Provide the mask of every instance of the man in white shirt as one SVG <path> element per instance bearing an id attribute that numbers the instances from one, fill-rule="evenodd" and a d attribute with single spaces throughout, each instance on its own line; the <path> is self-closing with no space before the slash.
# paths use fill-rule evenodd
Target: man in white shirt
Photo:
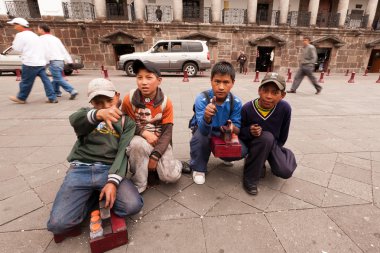
<path id="1" fill-rule="evenodd" d="M 19 92 L 16 97 L 15 95 L 8 98 L 16 103 L 25 104 L 26 100 L 30 93 L 36 77 L 39 76 L 43 83 L 46 95 L 48 98 L 47 103 L 56 103 L 58 102 L 52 85 L 45 71 L 46 62 L 44 49 L 39 38 L 36 34 L 29 30 L 29 22 L 22 18 L 15 18 L 7 23 L 13 25 L 14 29 L 18 31 L 12 44 L 12 48 L 17 51 L 21 52 L 22 68 L 21 82 L 19 84 Z"/>
<path id="2" fill-rule="evenodd" d="M 70 64 L 74 63 L 73 62 L 71 57 L 65 48 L 60 39 L 50 34 L 50 27 L 46 24 L 39 24 L 38 27 L 38 34 L 41 34 L 40 38 L 45 49 L 45 53 L 46 59 L 49 63 L 49 68 L 53 78 L 52 84 L 57 97 L 61 97 L 60 86 L 66 91 L 70 94 L 70 100 L 74 100 L 78 93 L 63 77 L 62 73 L 64 69 L 64 61 Z"/>

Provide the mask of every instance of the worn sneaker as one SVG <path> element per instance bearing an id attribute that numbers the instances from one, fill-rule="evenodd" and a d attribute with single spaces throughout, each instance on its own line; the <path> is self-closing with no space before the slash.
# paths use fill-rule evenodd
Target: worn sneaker
<path id="1" fill-rule="evenodd" d="M 195 183 L 199 185 L 201 185 L 205 183 L 205 174 L 206 173 L 202 172 L 193 171 L 193 179 L 194 183 Z"/>
<path id="2" fill-rule="evenodd" d="M 232 161 L 226 161 L 221 159 L 223 164 L 226 166 L 229 166 L 230 167 L 234 165 L 234 162 Z"/>
<path id="3" fill-rule="evenodd" d="M 72 100 L 74 100 L 78 94 L 79 93 L 75 90 L 73 90 L 69 99 Z"/>
<path id="4" fill-rule="evenodd" d="M 14 102 L 20 104 L 24 104 L 27 102 L 25 101 L 20 99 L 15 96 L 10 96 L 9 99 Z"/>
<path id="5" fill-rule="evenodd" d="M 191 169 L 189 163 L 184 161 L 181 161 L 182 167 L 182 173 L 189 174 L 190 174 L 192 170 Z"/>
<path id="6" fill-rule="evenodd" d="M 253 183 L 253 184 L 248 185 L 248 184 L 243 183 L 243 187 L 246 192 L 251 195 L 257 195 L 258 192 L 257 185 Z"/>
<path id="7" fill-rule="evenodd" d="M 57 99 L 53 100 L 50 100 L 50 99 L 45 102 L 47 103 L 58 103 L 58 100 Z"/>
<path id="8" fill-rule="evenodd" d="M 296 91 L 294 90 L 288 90 L 287 93 L 296 93 Z"/>

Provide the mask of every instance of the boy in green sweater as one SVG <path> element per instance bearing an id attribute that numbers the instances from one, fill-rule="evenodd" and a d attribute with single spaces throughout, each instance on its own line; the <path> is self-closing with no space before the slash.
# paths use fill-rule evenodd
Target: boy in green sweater
<path id="1" fill-rule="evenodd" d="M 122 112 L 117 107 L 120 95 L 113 84 L 109 80 L 98 78 L 91 81 L 88 86 L 88 99 L 94 108 L 81 108 L 69 117 L 70 122 L 77 136 L 77 140 L 68 158 L 70 167 L 62 185 L 56 196 L 47 226 L 49 231 L 53 232 L 55 241 L 59 242 L 68 236 L 75 236 L 80 234 L 79 225 L 84 220 L 95 201 L 94 197 L 100 191 L 99 200 L 106 198 L 106 207 L 110 207 L 116 215 L 123 217 L 135 214 L 140 211 L 143 205 L 143 201 L 135 186 L 126 177 L 127 159 L 125 151 L 135 133 L 135 123 L 128 117 L 122 116 Z"/>

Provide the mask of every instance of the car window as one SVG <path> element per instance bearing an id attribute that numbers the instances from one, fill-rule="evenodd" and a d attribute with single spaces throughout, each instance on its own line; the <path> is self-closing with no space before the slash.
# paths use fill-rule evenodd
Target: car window
<path id="1" fill-rule="evenodd" d="M 167 42 L 163 42 L 159 43 L 154 46 L 154 51 L 152 52 L 156 53 L 167 52 L 168 50 L 169 43 Z"/>
<path id="2" fill-rule="evenodd" d="M 182 42 L 172 42 L 171 45 L 171 52 L 183 52 L 188 50 L 184 50 L 183 46 L 184 46 Z"/>
<path id="3" fill-rule="evenodd" d="M 187 42 L 188 46 L 188 51 L 191 52 L 201 52 L 203 51 L 203 47 L 201 43 L 199 42 Z"/>

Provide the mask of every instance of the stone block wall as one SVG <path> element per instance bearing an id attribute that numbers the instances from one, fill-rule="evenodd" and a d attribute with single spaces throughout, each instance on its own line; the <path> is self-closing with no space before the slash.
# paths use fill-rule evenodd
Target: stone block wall
<path id="1" fill-rule="evenodd" d="M 328 36 L 333 36 L 343 42 L 343 46 L 336 47 L 336 41 L 327 39 L 318 43 L 316 47 L 332 48 L 329 66 L 332 72 L 344 72 L 348 69 L 352 71 L 363 72 L 368 63 L 372 48 L 366 48 L 365 44 L 380 38 L 377 32 L 364 30 L 359 33 L 357 31 L 338 29 L 304 28 L 276 27 L 248 26 L 244 25 L 238 26 L 229 26 L 221 24 L 205 24 L 187 23 L 159 24 L 159 28 L 156 24 L 133 23 L 122 21 L 99 21 L 87 22 L 59 21 L 44 21 L 51 26 L 52 33 L 61 39 L 70 53 L 77 54 L 81 56 L 87 69 L 99 69 L 102 64 L 109 69 L 116 69 L 116 57 L 112 43 L 120 44 L 133 43 L 136 51 L 147 51 L 158 39 L 175 39 L 195 34 L 197 39 L 209 40 L 209 46 L 212 63 L 222 60 L 230 61 L 237 66 L 236 59 L 240 50 L 245 51 L 248 56 L 248 65 L 250 73 L 255 70 L 256 62 L 257 46 L 275 46 L 274 70 L 284 72 L 289 68 L 294 70 L 299 67 L 298 60 L 301 52 L 303 35 L 310 35 L 313 40 Z M 4 20 L 0 20 L 0 51 L 11 45 L 15 32 Z M 257 45 L 251 45 L 250 41 L 273 34 L 279 37 L 286 42 L 283 46 L 275 39 L 269 37 L 259 41 Z M 31 21 L 31 29 L 35 32 L 38 23 Z M 112 39 L 108 41 L 103 38 L 108 36 Z"/>

